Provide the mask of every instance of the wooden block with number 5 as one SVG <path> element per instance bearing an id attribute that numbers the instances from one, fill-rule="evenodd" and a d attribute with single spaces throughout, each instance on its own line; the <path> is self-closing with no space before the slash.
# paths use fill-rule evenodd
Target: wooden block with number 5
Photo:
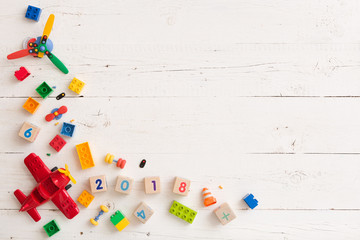
<path id="1" fill-rule="evenodd" d="M 175 180 L 174 185 L 173 192 L 177 194 L 187 196 L 190 187 L 191 181 L 189 180 L 178 177 L 176 177 Z"/>
<path id="2" fill-rule="evenodd" d="M 156 177 L 145 177 L 144 181 L 145 185 L 145 193 L 147 194 L 151 194 L 160 193 L 161 189 L 160 184 L 160 177 L 154 176 Z"/>
<path id="3" fill-rule="evenodd" d="M 40 130 L 40 128 L 30 123 L 26 122 L 25 121 L 21 128 L 19 132 L 19 136 L 28 141 L 33 142 L 34 142 Z"/>
<path id="4" fill-rule="evenodd" d="M 118 176 L 115 188 L 115 191 L 125 194 L 129 194 L 132 188 L 133 184 L 133 179 L 130 178 L 125 176 Z"/>
<path id="5" fill-rule="evenodd" d="M 142 202 L 134 212 L 134 216 L 140 221 L 145 224 L 150 218 L 153 214 L 154 212 L 146 203 Z"/>
<path id="6" fill-rule="evenodd" d="M 91 177 L 89 178 L 91 191 L 92 193 L 103 192 L 107 191 L 107 186 L 106 179 L 105 175 L 99 175 L 101 176 L 97 176 Z"/>

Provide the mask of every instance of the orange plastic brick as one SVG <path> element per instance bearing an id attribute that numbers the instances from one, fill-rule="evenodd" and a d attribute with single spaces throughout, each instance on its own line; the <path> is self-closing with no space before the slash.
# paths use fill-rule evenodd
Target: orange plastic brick
<path id="1" fill-rule="evenodd" d="M 88 207 L 93 200 L 94 198 L 94 196 L 90 194 L 90 193 L 85 190 L 81 193 L 81 194 L 77 200 L 77 201 L 83 205 L 83 206 Z"/>
<path id="2" fill-rule="evenodd" d="M 88 142 L 87 142 L 80 144 L 76 145 L 76 149 L 78 154 L 82 169 L 85 169 L 90 168 L 95 166 L 90 149 Z"/>
<path id="3" fill-rule="evenodd" d="M 34 98 L 29 97 L 23 106 L 23 108 L 32 114 L 34 114 L 40 105 L 40 103 L 33 99 Z"/>

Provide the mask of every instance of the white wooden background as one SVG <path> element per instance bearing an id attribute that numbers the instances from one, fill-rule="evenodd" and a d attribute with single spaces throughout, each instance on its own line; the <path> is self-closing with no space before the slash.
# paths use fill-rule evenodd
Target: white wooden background
<path id="1" fill-rule="evenodd" d="M 360 125 L 360 6 L 358 0 L 217 0 L 151 1 L 131 0 L 91 1 L 87 0 L 35 1 L 2 1 L 0 12 L 0 67 L 1 71 L 0 106 L 0 161 L 1 165 L 0 208 L 1 239 L 39 239 L 47 237 L 41 226 L 55 218 L 62 228 L 52 239 L 248 239 L 360 239 L 360 145 L 359 141 Z M 18 187 L 27 195 L 36 184 L 22 160 L 31 152 L 38 154 L 49 167 L 69 165 L 71 172 L 79 183 L 68 191 L 75 200 L 84 189 L 89 190 L 88 177 L 100 174 L 107 174 L 109 191 L 97 194 L 88 209 L 80 206 L 80 214 L 70 222 L 50 202 L 38 208 L 43 220 L 36 224 L 26 213 L 18 213 L 20 205 L 12 193 Z M 40 36 L 50 13 L 55 13 L 55 23 L 50 37 L 55 45 L 53 53 L 68 66 L 70 73 L 66 75 L 57 70 L 48 59 L 25 58 L 8 62 L 6 55 L 21 48 L 25 37 Z M 77 133 L 60 152 L 56 153 L 48 144 L 62 126 L 45 122 L 44 117 L 52 108 L 66 105 L 69 109 L 60 122 L 75 119 Z M 226 226 L 221 226 L 212 211 L 215 207 L 203 208 L 200 190 L 205 186 L 210 188 L 220 203 L 227 201 L 235 210 L 238 218 Z M 173 199 L 199 211 L 192 226 L 167 213 Z M 88 140 L 97 165 L 93 169 L 82 170 L 74 146 Z M 24 142 L 17 134 L 24 120 L 42 127 L 35 143 Z M 129 197 L 114 192 L 115 178 L 120 174 L 135 178 L 135 186 Z M 156 211 L 148 223 L 143 225 L 131 215 L 142 199 Z M 191 191 L 188 197 L 177 196 L 171 192 L 174 176 L 192 179 Z M 120 234 L 111 223 L 108 216 L 119 208 L 130 218 L 131 224 Z M 144 195 L 143 176 L 161 176 L 162 194 Z M 49 99 L 41 100 L 34 89 L 43 81 L 58 87 Z M 126 168 L 121 170 L 103 162 L 107 152 L 128 160 Z M 41 7 L 43 11 L 39 23 L 24 19 L 27 4 Z M 112 203 L 112 209 L 95 228 L 88 220 L 96 216 L 102 203 Z M 42 103 L 40 109 L 33 116 L 21 108 L 28 96 L 34 97 Z M 86 82 L 81 98 L 66 88 L 74 76 Z M 259 207 L 249 211 L 240 199 L 250 191 L 259 201 Z M 33 75 L 19 83 L 12 74 L 21 66 L 27 66 Z M 143 170 L 137 166 L 144 157 L 148 162 Z M 54 98 L 65 90 L 67 97 L 59 101 Z"/>

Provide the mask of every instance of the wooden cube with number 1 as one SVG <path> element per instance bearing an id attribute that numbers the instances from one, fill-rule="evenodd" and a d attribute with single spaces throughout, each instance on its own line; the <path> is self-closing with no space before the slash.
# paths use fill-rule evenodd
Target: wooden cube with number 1
<path id="1" fill-rule="evenodd" d="M 160 185 L 160 177 L 155 176 L 153 177 L 145 177 L 144 181 L 145 185 L 145 193 L 147 194 L 151 194 L 160 193 L 161 190 Z"/>
<path id="2" fill-rule="evenodd" d="M 190 180 L 184 179 L 176 176 L 173 189 L 173 192 L 180 195 L 187 196 L 188 194 L 191 182 Z"/>
<path id="3" fill-rule="evenodd" d="M 107 191 L 107 186 L 106 179 L 105 175 L 99 175 L 101 176 L 97 176 L 91 177 L 89 178 L 91 190 L 92 193 L 103 192 Z"/>
<path id="4" fill-rule="evenodd" d="M 30 123 L 26 122 L 25 121 L 21 128 L 19 132 L 19 136 L 24 139 L 31 142 L 34 142 L 38 134 L 39 134 L 40 128 Z"/>

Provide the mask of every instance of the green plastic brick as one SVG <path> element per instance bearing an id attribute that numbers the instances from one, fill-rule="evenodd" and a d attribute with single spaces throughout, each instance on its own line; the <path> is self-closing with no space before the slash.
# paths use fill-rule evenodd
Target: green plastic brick
<path id="1" fill-rule="evenodd" d="M 50 237 L 56 233 L 60 231 L 60 227 L 57 224 L 55 220 L 53 220 L 51 221 L 45 225 L 43 227 L 48 236 Z"/>
<path id="2" fill-rule="evenodd" d="M 118 224 L 121 220 L 125 218 L 125 216 L 118 210 L 112 215 L 111 215 L 110 219 L 111 221 L 114 225 Z"/>
<path id="3" fill-rule="evenodd" d="M 170 213 L 186 221 L 191 224 L 194 220 L 197 214 L 197 212 L 189 208 L 174 200 L 172 205 L 170 209 L 169 210 Z"/>
<path id="4" fill-rule="evenodd" d="M 36 88 L 36 90 L 40 96 L 44 99 L 50 94 L 54 91 L 53 90 L 46 82 L 43 82 L 40 86 Z"/>

